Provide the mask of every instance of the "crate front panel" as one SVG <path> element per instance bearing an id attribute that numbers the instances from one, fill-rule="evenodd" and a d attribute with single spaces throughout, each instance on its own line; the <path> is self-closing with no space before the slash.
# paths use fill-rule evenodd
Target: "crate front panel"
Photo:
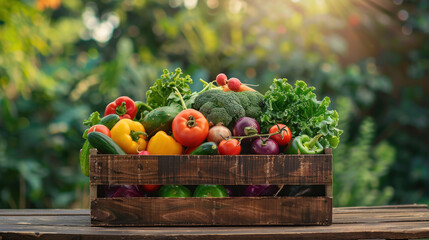
<path id="1" fill-rule="evenodd" d="M 230 225 L 330 225 L 332 222 L 332 198 L 328 197 L 239 197 L 217 198 L 150 198 L 101 198 L 91 201 L 91 226 L 201 226 L 205 225 L 209 226 Z"/>
<path id="2" fill-rule="evenodd" d="M 206 156 L 182 155 L 143 155 L 120 155 L 90 154 L 90 184 L 116 184 L 129 185 L 152 184 L 174 184 L 189 185 L 208 184 L 231 185 L 266 184 L 313 185 L 332 184 L 332 154 L 306 155 L 246 155 L 230 156 L 210 155 Z"/>

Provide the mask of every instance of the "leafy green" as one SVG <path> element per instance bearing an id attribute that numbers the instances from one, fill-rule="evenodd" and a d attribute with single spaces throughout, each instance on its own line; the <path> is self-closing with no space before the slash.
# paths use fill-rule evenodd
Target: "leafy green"
<path id="1" fill-rule="evenodd" d="M 180 98 L 176 97 L 176 92 L 175 87 L 179 92 L 186 102 L 192 93 L 189 85 L 193 82 L 190 76 L 181 77 L 182 71 L 179 67 L 173 72 L 169 72 L 166 68 L 161 76 L 149 89 L 146 94 L 147 100 L 147 104 L 154 109 L 164 106 L 169 106 L 177 104 L 177 105 L 181 106 Z"/>
<path id="2" fill-rule="evenodd" d="M 286 124 L 290 129 L 293 136 L 305 134 L 313 136 L 320 134 L 324 136 L 318 141 L 325 147 L 335 148 L 339 143 L 339 137 L 343 131 L 335 127 L 338 125 L 339 115 L 335 110 L 328 110 L 330 102 L 330 98 L 326 97 L 321 101 L 317 100 L 314 87 L 307 87 L 306 83 L 298 80 L 295 84 L 295 88 L 287 82 L 287 79 L 274 79 L 273 83 L 265 94 L 264 99 L 264 105 L 260 121 L 263 129 L 267 129 L 271 126 L 277 123 Z"/>
<path id="3" fill-rule="evenodd" d="M 100 115 L 98 111 L 96 111 L 92 113 L 91 114 L 88 119 L 83 121 L 83 124 L 90 127 L 99 123 L 101 119 L 100 120 Z"/>
<path id="4" fill-rule="evenodd" d="M 99 112 L 97 111 L 96 111 L 92 113 L 91 114 L 88 119 L 83 121 L 83 125 L 85 125 L 91 127 L 97 124 L 101 121 Z M 88 131 L 90 129 L 86 129 L 82 137 L 85 139 L 87 139 Z"/>

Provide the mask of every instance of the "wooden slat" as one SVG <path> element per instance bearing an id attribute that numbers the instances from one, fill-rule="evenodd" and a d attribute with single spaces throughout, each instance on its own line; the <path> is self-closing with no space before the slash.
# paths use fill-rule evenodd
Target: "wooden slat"
<path id="1" fill-rule="evenodd" d="M 332 198 L 322 197 L 236 197 L 234 198 L 100 198 L 91 202 L 91 224 L 94 226 L 173 226 L 222 225 L 328 225 L 332 223 Z"/>
<path id="2" fill-rule="evenodd" d="M 341 225 L 302 227 L 278 227 L 274 226 L 266 227 L 170 227 L 129 227 L 113 228 L 99 227 L 77 226 L 72 227 L 66 226 L 45 226 L 31 225 L 27 226 L 10 224 L 0 225 L 0 235 L 5 239 L 75 239 L 85 240 L 112 239 L 129 240 L 144 239 L 148 240 L 155 239 L 173 239 L 177 240 L 208 239 L 217 239 L 221 240 L 234 239 L 247 239 L 251 240 L 262 239 L 404 239 L 429 238 L 429 233 L 428 222 L 401 222 L 399 223 L 376 223 Z"/>
<path id="3" fill-rule="evenodd" d="M 421 221 L 425 221 L 429 223 L 429 211 L 419 212 L 413 212 L 395 211 L 397 212 L 381 213 L 351 213 L 347 213 L 335 214 L 333 217 L 333 222 L 339 224 L 362 223 L 387 222 L 400 222 Z"/>
<path id="4" fill-rule="evenodd" d="M 89 214 L 89 210 L 87 209 L 73 209 L 75 210 L 69 209 L 0 209 L 0 217 L 3 216 L 66 216 L 81 215 L 85 216 Z"/>
<path id="5" fill-rule="evenodd" d="M 428 210 L 428 206 L 425 204 L 409 204 L 407 205 L 392 205 L 372 206 L 366 206 L 346 207 L 339 207 L 335 208 L 336 211 L 340 211 L 344 210 L 346 211 L 361 210 L 370 211 L 374 209 L 399 209 L 403 210 L 408 209 L 406 210 L 413 209 L 421 209 Z"/>
<path id="6" fill-rule="evenodd" d="M 212 156 L 181 155 L 177 156 L 155 155 L 113 155 L 91 154 L 90 159 L 90 184 L 182 184 L 187 185 L 210 184 L 233 185 L 262 184 L 316 185 L 332 184 L 332 154 L 309 155 L 284 155 L 258 156 L 254 155 L 222 156 L 218 155 Z"/>
<path id="7" fill-rule="evenodd" d="M 22 216 L 23 215 L 8 216 L 0 219 L 0 225 L 6 224 L 27 225 L 53 226 L 89 226 L 90 224 L 89 210 L 88 213 L 84 215 L 61 215 L 57 216 L 53 215 L 48 215 L 40 216 L 42 215 Z"/>

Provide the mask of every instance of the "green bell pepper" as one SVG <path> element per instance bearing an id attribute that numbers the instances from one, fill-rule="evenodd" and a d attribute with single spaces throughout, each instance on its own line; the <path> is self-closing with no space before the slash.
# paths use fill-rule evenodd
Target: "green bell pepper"
<path id="1" fill-rule="evenodd" d="M 288 154 L 318 154 L 322 153 L 324 149 L 322 145 L 318 141 L 321 136 L 323 136 L 324 135 L 320 134 L 312 138 L 307 135 L 302 135 L 295 138 L 294 139 L 290 147 L 286 148 L 285 153 Z"/>
<path id="2" fill-rule="evenodd" d="M 195 190 L 193 196 L 196 197 L 226 197 L 228 196 L 225 188 L 221 185 L 199 185 Z"/>
<path id="3" fill-rule="evenodd" d="M 177 197 L 181 198 L 184 197 L 191 197 L 191 192 L 189 189 L 182 185 L 163 185 L 159 191 L 159 196 L 162 197 Z"/>
<path id="4" fill-rule="evenodd" d="M 138 121 L 142 120 L 147 113 L 153 110 L 149 105 L 143 102 L 139 101 L 135 101 L 136 106 L 137 108 L 137 112 L 134 118 L 134 120 Z"/>

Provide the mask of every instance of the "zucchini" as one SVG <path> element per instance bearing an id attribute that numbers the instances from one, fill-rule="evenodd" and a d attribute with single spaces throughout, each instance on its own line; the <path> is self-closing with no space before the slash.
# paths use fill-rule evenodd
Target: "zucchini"
<path id="1" fill-rule="evenodd" d="M 167 132 L 171 131 L 172 122 L 175 117 L 181 110 L 177 108 L 169 106 L 164 106 L 166 107 L 161 107 L 154 110 L 150 112 L 145 116 L 141 122 L 149 136 L 149 137 L 155 134 L 156 132 L 161 131 Z"/>
<path id="2" fill-rule="evenodd" d="M 88 135 L 88 140 L 91 145 L 97 149 L 100 153 L 105 154 L 113 154 L 126 155 L 126 152 L 119 147 L 111 138 L 106 135 L 99 132 L 90 132 Z"/>
<path id="3" fill-rule="evenodd" d="M 105 126 L 111 130 L 116 123 L 120 120 L 120 117 L 116 114 L 110 114 L 102 118 L 98 124 L 101 124 Z"/>
<path id="4" fill-rule="evenodd" d="M 84 175 L 88 177 L 89 175 L 89 158 L 90 150 L 92 147 L 88 140 L 86 140 L 80 152 L 80 162 L 81 170 Z"/>
<path id="5" fill-rule="evenodd" d="M 213 142 L 206 142 L 197 147 L 195 150 L 190 153 L 190 155 L 214 155 L 218 154 L 218 149 L 217 145 Z"/>

